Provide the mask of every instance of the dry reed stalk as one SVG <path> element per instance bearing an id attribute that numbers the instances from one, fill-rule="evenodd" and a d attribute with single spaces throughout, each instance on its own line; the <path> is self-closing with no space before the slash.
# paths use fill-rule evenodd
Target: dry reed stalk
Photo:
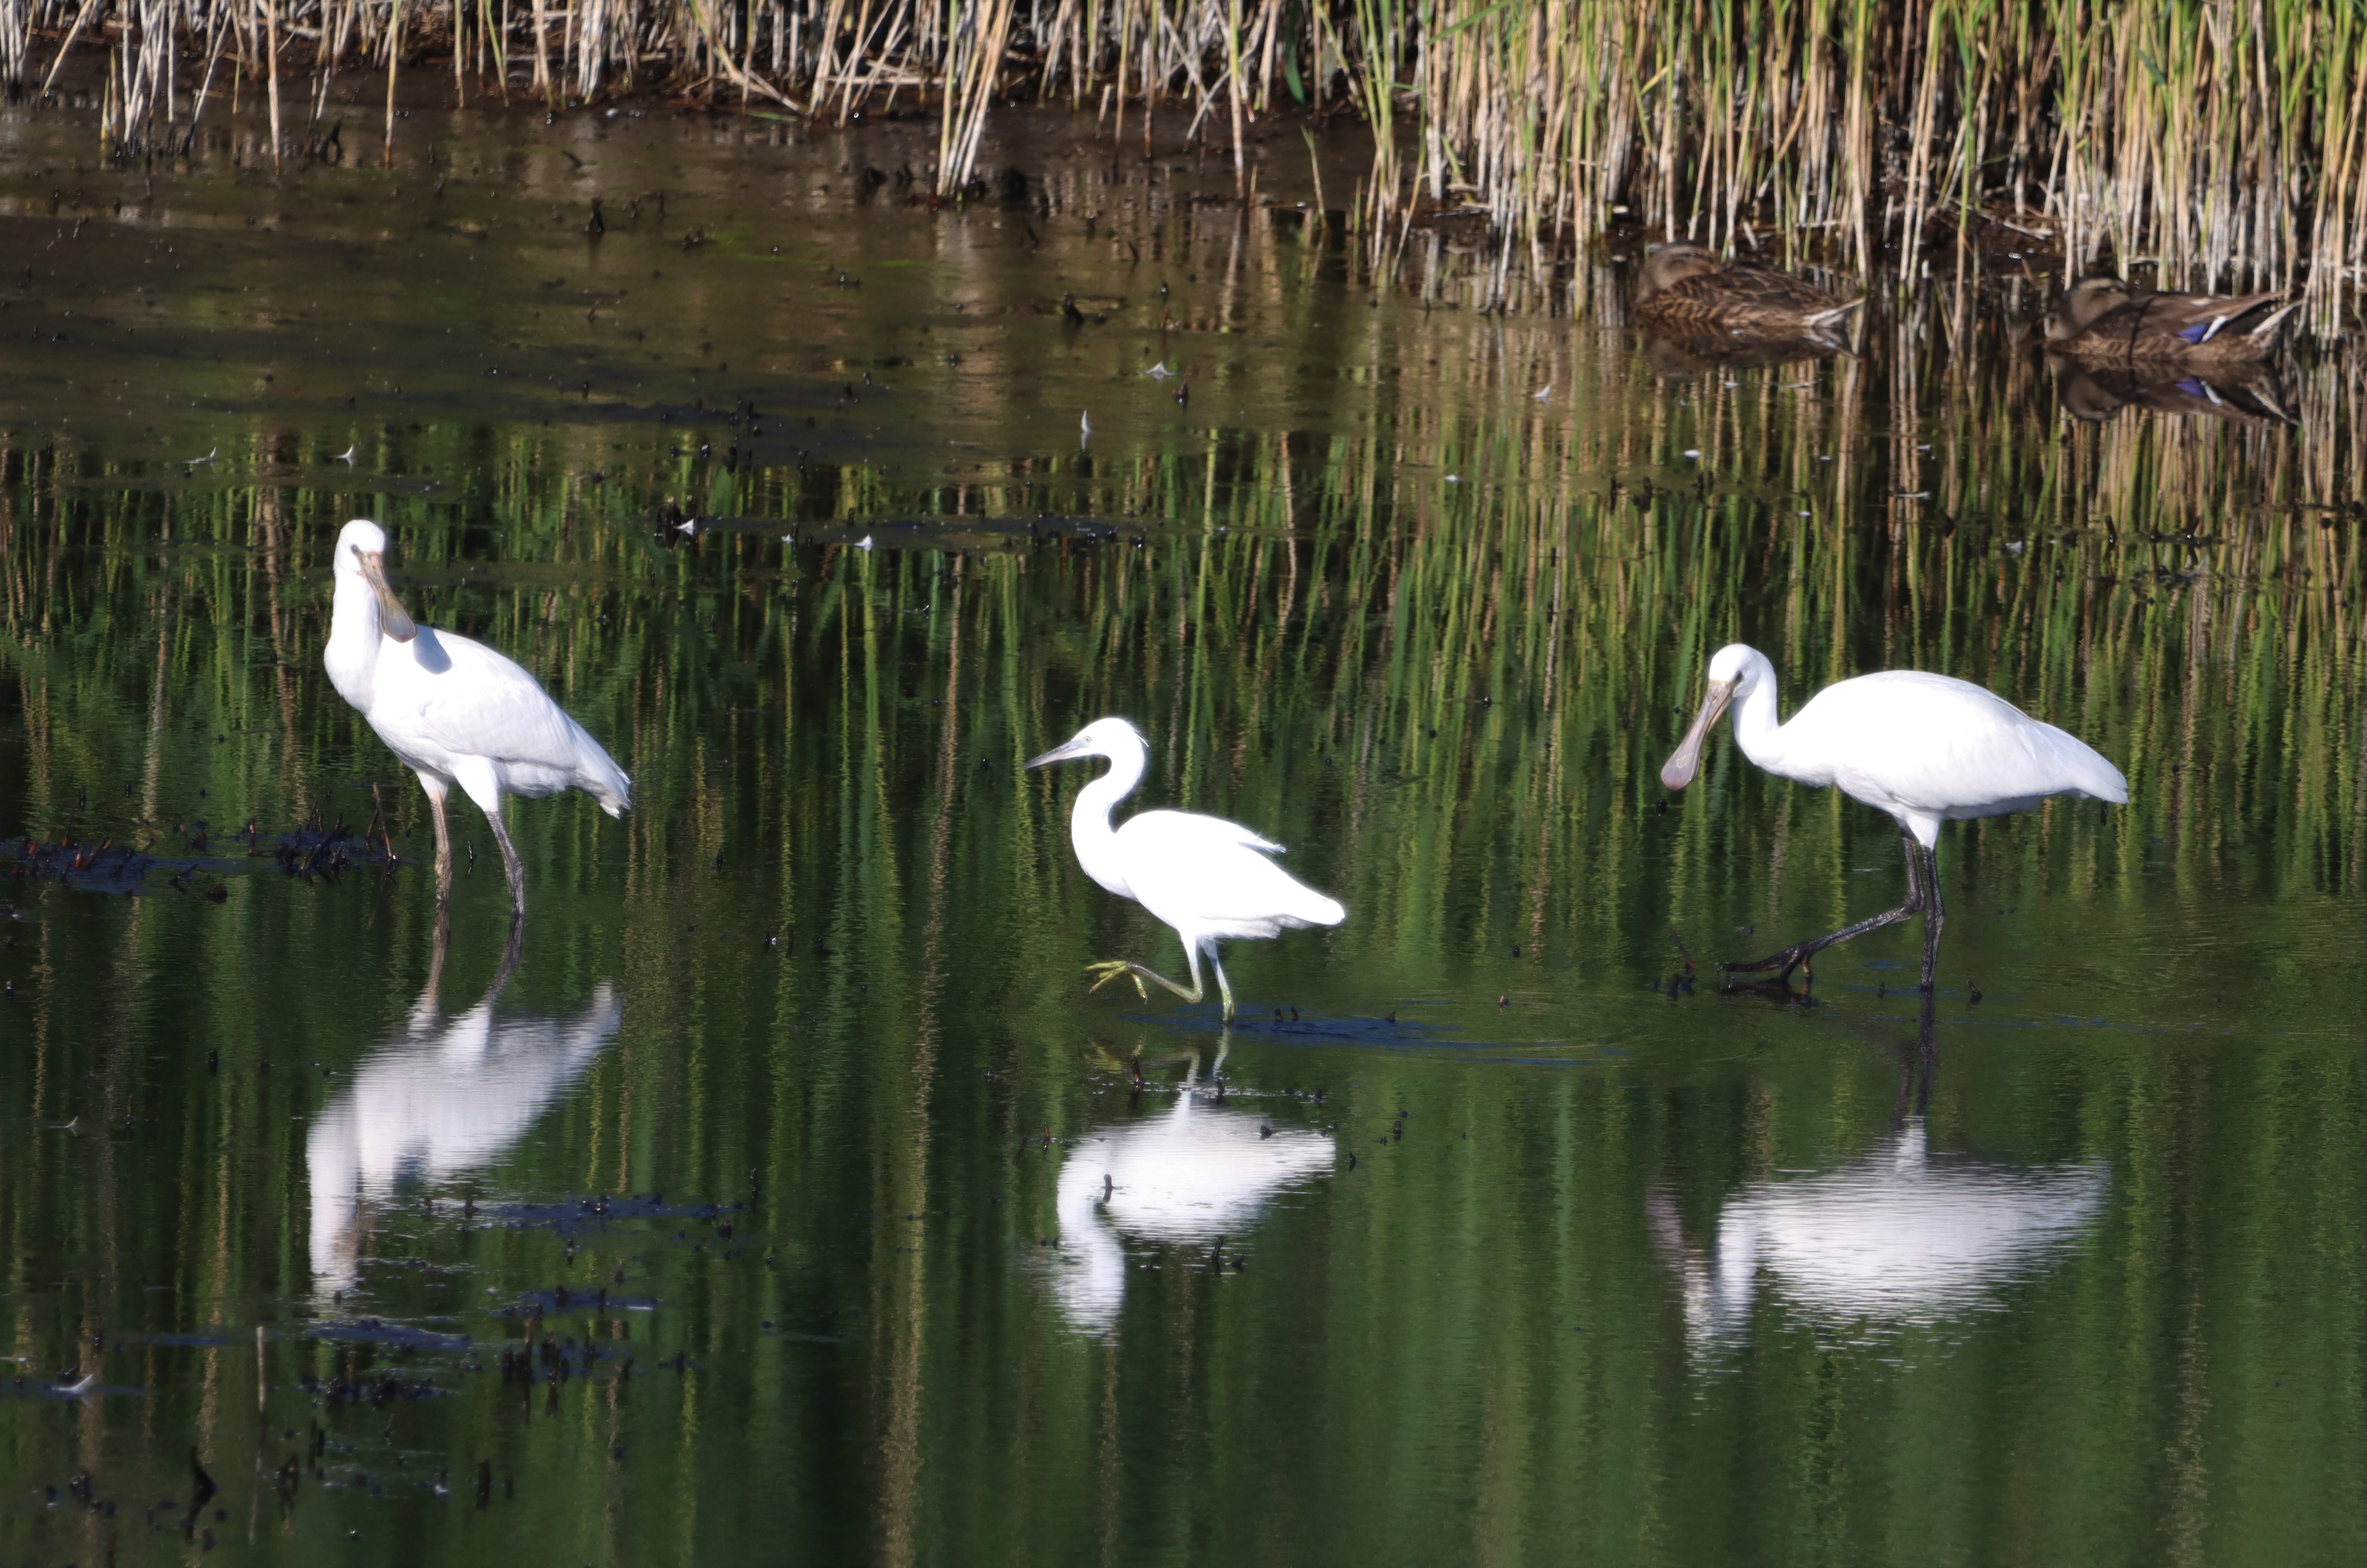
<path id="1" fill-rule="evenodd" d="M 967 49 L 964 32 L 956 31 L 953 50 L 945 79 L 936 188 L 939 198 L 957 197 L 969 182 L 1016 7 L 1016 0 L 979 0 L 968 15 Z"/>
<path id="2" fill-rule="evenodd" d="M 279 86 L 277 0 L 256 0 L 263 14 L 266 40 L 270 134 L 274 170 L 278 171 L 282 165 L 284 145 Z"/>
<path id="3" fill-rule="evenodd" d="M 393 165 L 397 80 L 402 43 L 402 0 L 390 0 L 391 12 L 388 31 L 386 95 L 385 99 L 385 130 L 381 166 L 391 169 Z"/>

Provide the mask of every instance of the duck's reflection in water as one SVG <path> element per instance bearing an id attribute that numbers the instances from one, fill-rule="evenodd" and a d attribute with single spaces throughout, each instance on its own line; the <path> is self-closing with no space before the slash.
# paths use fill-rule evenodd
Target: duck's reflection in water
<path id="1" fill-rule="evenodd" d="M 1706 1248 L 1686 1239 L 1672 1197 L 1661 1190 L 1648 1200 L 1655 1241 L 1680 1279 L 1689 1340 L 1708 1350 L 1742 1338 L 1761 1290 L 1823 1331 L 1935 1323 L 1996 1304 L 2001 1286 L 2036 1271 L 2071 1248 L 2105 1205 L 2111 1177 L 2102 1163 L 2015 1166 L 1931 1153 L 1921 1106 L 1905 1114 L 1910 1062 L 1902 1066 L 1901 1111 L 1892 1131 L 1851 1164 L 1826 1172 L 1746 1183 L 1722 1208 Z M 1921 1055 L 1927 1073 L 1934 1058 L 1927 1044 Z"/>
<path id="2" fill-rule="evenodd" d="M 2106 423 L 2131 407 L 2169 414 L 2203 417 L 2238 423 L 2297 425 L 2299 421 L 2286 410 L 2287 398 L 2271 368 L 2259 364 L 2214 367 L 2207 376 L 2198 370 L 2161 365 L 2093 365 L 2056 354 L 2047 356 L 2056 379 L 2059 404 L 2072 418 L 2090 423 Z"/>
<path id="3" fill-rule="evenodd" d="M 1792 366 L 1808 368 L 1846 350 L 1846 344 L 1834 333 L 1811 332 L 1738 335 L 1730 332 L 1690 331 L 1651 326 L 1639 333 L 1639 344 L 1650 369 L 1662 378 L 1685 378 L 1709 373 Z"/>
<path id="4" fill-rule="evenodd" d="M 1330 1173 L 1335 1161 L 1334 1140 L 1326 1133 L 1274 1127 L 1255 1111 L 1219 1103 L 1187 1081 L 1172 1108 L 1087 1134 L 1073 1145 L 1061 1168 L 1056 1199 L 1062 1257 L 1052 1287 L 1063 1316 L 1076 1329 L 1102 1333 L 1116 1324 L 1126 1289 L 1126 1242 L 1206 1246 L 1244 1238 L 1274 1196 Z"/>
<path id="5" fill-rule="evenodd" d="M 372 1215 L 404 1191 L 453 1179 L 493 1164 L 523 1137 L 534 1122 L 577 1080 L 618 1030 L 622 1011 L 606 982 L 596 987 L 585 1007 L 559 1018 L 495 1005 L 517 962 L 515 942 L 481 1001 L 463 1013 L 446 1015 L 436 1000 L 444 953 L 440 937 L 429 981 L 402 1032 L 363 1059 L 311 1129 L 307 1159 L 311 1204 L 310 1257 L 314 1290 L 323 1296 L 353 1288 Z"/>

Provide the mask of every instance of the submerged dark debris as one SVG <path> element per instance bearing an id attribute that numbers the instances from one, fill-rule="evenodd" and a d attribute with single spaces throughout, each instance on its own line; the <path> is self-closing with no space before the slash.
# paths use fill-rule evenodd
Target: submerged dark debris
<path id="1" fill-rule="evenodd" d="M 160 885 L 188 896 L 221 901 L 228 897 L 227 878 L 267 865 L 293 877 L 334 877 L 357 867 L 389 871 L 409 860 L 391 852 L 385 838 L 360 833 L 341 821 L 331 827 L 315 822 L 272 837 L 266 849 L 263 836 L 251 821 L 235 836 L 248 847 L 243 858 L 207 854 L 210 827 L 201 821 L 181 829 L 184 854 L 155 854 L 149 850 L 162 836 L 147 832 L 143 845 L 118 841 L 111 834 L 92 844 L 66 838 L 49 842 L 28 836 L 0 843 L 0 875 L 24 880 L 51 879 L 80 890 L 135 897 Z"/>

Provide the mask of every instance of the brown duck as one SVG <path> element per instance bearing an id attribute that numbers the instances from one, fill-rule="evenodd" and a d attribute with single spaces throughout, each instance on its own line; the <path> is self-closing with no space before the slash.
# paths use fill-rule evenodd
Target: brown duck
<path id="1" fill-rule="evenodd" d="M 1796 277 L 1737 262 L 1720 263 L 1707 248 L 1689 243 L 1667 243 L 1649 247 L 1636 300 L 1637 316 L 1651 325 L 1677 332 L 1719 332 L 1730 336 L 1764 339 L 1828 338 L 1863 299 L 1843 300 Z"/>
<path id="2" fill-rule="evenodd" d="M 2143 360 L 2193 363 L 2259 359 L 2271 351 L 2286 320 L 2300 304 L 2282 291 L 2237 296 L 2137 292 L 2117 276 L 2090 276 L 2071 285 L 2048 326 L 2047 348 L 2090 361 Z"/>

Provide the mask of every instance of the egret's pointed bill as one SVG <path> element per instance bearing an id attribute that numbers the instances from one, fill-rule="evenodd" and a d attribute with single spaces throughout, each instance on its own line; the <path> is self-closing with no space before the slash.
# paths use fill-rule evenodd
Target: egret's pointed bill
<path id="1" fill-rule="evenodd" d="M 1032 759 L 1024 766 L 1031 770 L 1062 761 L 1091 754 L 1091 748 L 1082 735 Z"/>
<path id="2" fill-rule="evenodd" d="M 417 628 L 415 624 L 391 589 L 384 576 L 382 554 L 357 548 L 355 552 L 360 570 L 378 599 L 381 614 L 381 632 L 400 642 L 408 642 L 415 638 Z"/>
<path id="3" fill-rule="evenodd" d="M 1689 785 L 1698 771 L 1701 751 L 1707 734 L 1726 710 L 1740 682 L 1712 682 L 1695 721 L 1660 772 L 1660 780 L 1668 789 L 1680 790 Z"/>

